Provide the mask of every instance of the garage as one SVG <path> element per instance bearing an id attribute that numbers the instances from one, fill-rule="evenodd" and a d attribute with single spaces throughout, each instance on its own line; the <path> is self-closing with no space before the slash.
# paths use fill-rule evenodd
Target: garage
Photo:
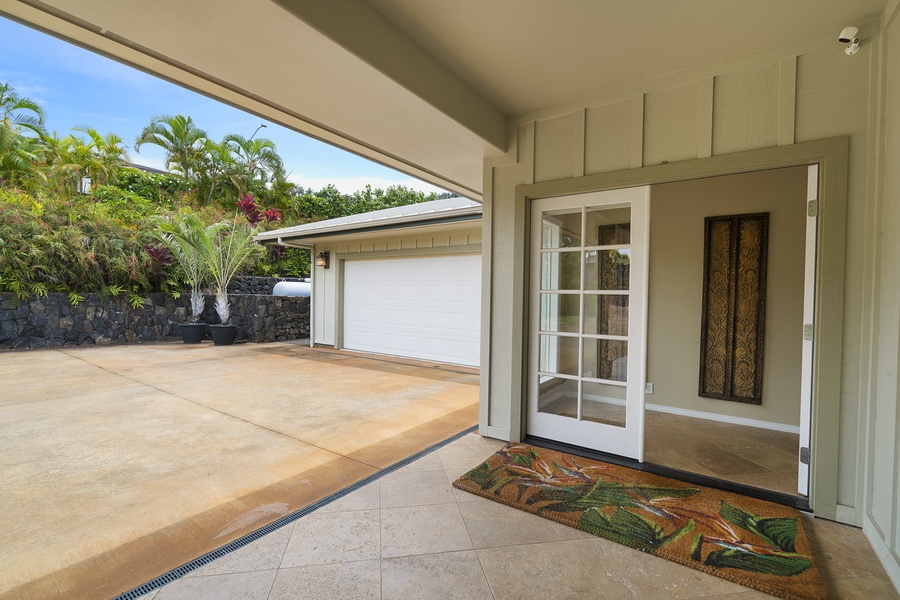
<path id="1" fill-rule="evenodd" d="M 263 233 L 255 238 L 262 242 L 309 249 L 313 257 L 310 345 L 474 367 L 480 364 L 482 208 L 480 203 L 464 198 L 448 198 L 317 222 Z"/>
<path id="2" fill-rule="evenodd" d="M 343 309 L 343 346 L 347 349 L 464 365 L 477 366 L 479 361 L 480 323 L 480 254 L 461 254 L 402 258 L 346 260 L 344 268 Z"/>

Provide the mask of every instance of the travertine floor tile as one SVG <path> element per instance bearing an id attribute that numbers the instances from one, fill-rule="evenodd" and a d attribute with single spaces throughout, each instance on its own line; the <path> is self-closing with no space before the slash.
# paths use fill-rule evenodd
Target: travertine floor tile
<path id="1" fill-rule="evenodd" d="M 454 500 L 451 486 L 443 470 L 439 471 L 402 472 L 395 472 L 380 479 L 380 502 L 382 508 L 387 508 L 447 503 Z"/>
<path id="2" fill-rule="evenodd" d="M 658 557 L 652 556 L 608 540 L 593 538 L 567 542 L 568 548 L 602 591 L 608 600 L 640 600 L 646 598 L 665 598 L 673 600 L 696 598 L 721 594 L 746 592 L 747 588 Z"/>
<path id="3" fill-rule="evenodd" d="M 496 502 L 460 502 L 459 508 L 467 527 L 472 541 L 476 548 L 483 548 L 556 541 L 560 539 L 554 530 L 549 520 Z"/>
<path id="4" fill-rule="evenodd" d="M 483 441 L 475 442 L 460 445 L 449 445 L 438 450 L 438 454 L 445 469 L 464 469 L 468 470 L 473 468 L 485 460 L 496 452 L 490 445 Z"/>
<path id="5" fill-rule="evenodd" d="M 378 600 L 381 596 L 381 589 L 379 561 L 375 560 L 363 561 L 282 569 L 278 573 L 267 600 Z"/>
<path id="6" fill-rule="evenodd" d="M 437 453 L 433 452 L 397 470 L 396 473 L 405 472 L 438 471 L 443 470 L 443 465 Z"/>
<path id="7" fill-rule="evenodd" d="M 376 509 L 380 507 L 380 480 L 376 480 L 318 509 L 316 513 L 328 513 Z"/>
<path id="8" fill-rule="evenodd" d="M 464 600 L 491 599 L 491 592 L 476 553 L 472 551 L 467 551 L 391 558 L 383 560 L 382 565 L 382 600 Z"/>
<path id="9" fill-rule="evenodd" d="M 291 526 L 285 526 L 271 533 L 188 574 L 184 577 L 197 577 L 224 574 L 278 569 L 291 534 Z"/>
<path id="10" fill-rule="evenodd" d="M 464 550 L 471 550 L 473 546 L 460 512 L 455 503 L 422 506 L 381 509 L 381 554 L 383 558 Z"/>
<path id="11" fill-rule="evenodd" d="M 496 600 L 519 600 L 527 598 L 543 598 L 583 600 L 593 599 L 605 600 L 601 592 L 562 542 L 480 549 L 477 553 Z"/>
<path id="12" fill-rule="evenodd" d="M 263 600 L 267 599 L 277 572 L 272 570 L 191 578 L 183 578 L 161 588 L 154 600 Z"/>
<path id="13" fill-rule="evenodd" d="M 468 472 L 470 469 L 451 469 L 446 471 L 446 476 L 451 486 L 455 501 L 458 502 L 490 502 L 490 500 L 474 494 L 452 487 L 452 483 Z"/>
<path id="14" fill-rule="evenodd" d="M 376 559 L 379 558 L 379 510 L 366 510 L 335 513 L 313 513 L 299 520 L 294 526 L 281 563 L 281 568 Z"/>
<path id="15" fill-rule="evenodd" d="M 887 577 L 866 576 L 862 577 L 843 579 L 830 582 L 829 593 L 830 597 L 837 598 L 841 600 L 897 600 L 900 596 Z"/>

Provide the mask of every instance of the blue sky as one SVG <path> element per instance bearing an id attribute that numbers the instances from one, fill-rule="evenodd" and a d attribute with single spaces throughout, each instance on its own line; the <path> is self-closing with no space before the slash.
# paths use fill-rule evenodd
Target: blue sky
<path id="1" fill-rule="evenodd" d="M 256 135 L 270 138 L 277 146 L 291 180 L 307 188 L 318 189 L 331 182 L 346 194 L 369 185 L 382 188 L 398 184 L 428 192 L 441 190 L 397 171 L 390 169 L 259 118 L 39 32 L 0 17 L 0 39 L 6 51 L 0 52 L 0 82 L 9 82 L 19 95 L 35 100 L 44 108 L 47 129 L 67 136 L 75 126 L 90 126 L 102 133 L 115 132 L 127 141 L 131 161 L 158 168 L 164 168 L 164 153 L 158 147 L 146 145 L 136 154 L 131 147 L 133 141 L 155 115 L 182 114 L 189 116 L 214 139 L 220 139 L 227 133 L 237 133 L 249 137 L 262 122 L 268 125 Z"/>

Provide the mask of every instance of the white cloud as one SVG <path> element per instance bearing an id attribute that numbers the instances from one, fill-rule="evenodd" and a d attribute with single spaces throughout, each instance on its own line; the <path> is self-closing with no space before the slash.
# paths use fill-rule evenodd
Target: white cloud
<path id="1" fill-rule="evenodd" d="M 350 194 L 365 189 L 366 185 L 370 185 L 374 189 L 380 189 L 384 190 L 392 186 L 403 186 L 426 194 L 434 192 L 438 194 L 448 192 L 446 190 L 414 178 L 403 178 L 391 179 L 380 177 L 321 177 L 317 178 L 291 174 L 287 178 L 292 182 L 305 188 L 311 188 L 317 191 L 330 184 L 335 186 L 342 194 Z"/>

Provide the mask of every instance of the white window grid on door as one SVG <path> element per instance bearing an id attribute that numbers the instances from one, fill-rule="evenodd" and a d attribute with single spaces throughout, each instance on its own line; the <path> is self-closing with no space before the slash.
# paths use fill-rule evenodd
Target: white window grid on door
<path id="1" fill-rule="evenodd" d="M 588 220 L 587 213 L 592 210 L 603 209 L 631 208 L 629 204 L 596 207 L 588 206 L 581 207 L 580 230 L 580 242 L 579 246 L 559 247 L 561 224 L 553 219 L 552 214 L 545 215 L 542 228 L 541 269 L 541 297 L 547 296 L 549 303 L 541 302 L 539 330 L 540 350 L 538 377 L 541 383 L 553 378 L 575 381 L 577 386 L 577 404 L 576 420 L 583 421 L 584 383 L 594 383 L 626 388 L 628 384 L 627 367 L 622 370 L 624 376 L 622 380 L 585 376 L 584 340 L 607 340 L 624 342 L 628 349 L 629 335 L 614 335 L 586 331 L 586 297 L 596 301 L 596 296 L 623 296 L 631 298 L 631 286 L 629 281 L 628 289 L 620 290 L 586 289 L 588 259 L 593 255 L 599 263 L 603 251 L 614 251 L 630 255 L 632 244 L 586 245 Z M 577 332 L 558 331 L 559 296 L 576 294 L 579 299 L 579 326 Z M 580 255 L 579 289 L 559 289 L 561 255 L 568 253 Z M 576 374 L 559 373 L 557 361 L 560 338 L 577 339 L 578 356 Z M 629 333 L 633 321 L 629 319 Z M 602 286 L 598 276 L 598 288 Z"/>

